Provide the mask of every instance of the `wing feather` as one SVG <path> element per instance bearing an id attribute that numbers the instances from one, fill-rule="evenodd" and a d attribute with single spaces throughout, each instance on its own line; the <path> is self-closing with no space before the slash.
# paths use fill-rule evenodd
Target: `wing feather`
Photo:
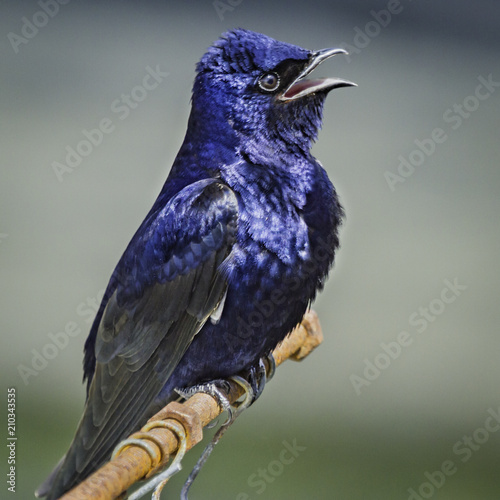
<path id="1" fill-rule="evenodd" d="M 95 344 L 95 369 L 84 412 L 74 440 L 48 498 L 56 498 L 85 478 L 107 459 L 118 441 L 137 428 L 145 417 L 145 412 L 163 387 L 194 338 L 210 316 L 217 310 L 226 293 L 227 284 L 219 269 L 224 260 L 228 258 L 236 238 L 238 207 L 236 196 L 228 187 L 214 180 L 198 182 L 181 191 L 149 224 L 137 238 L 133 256 L 124 254 L 120 263 L 128 272 L 119 274 L 124 277 L 111 295 L 104 310 L 97 332 Z M 151 260 L 142 268 L 145 259 L 138 255 L 138 249 Z M 141 276 L 143 281 L 137 284 L 137 276 Z"/>

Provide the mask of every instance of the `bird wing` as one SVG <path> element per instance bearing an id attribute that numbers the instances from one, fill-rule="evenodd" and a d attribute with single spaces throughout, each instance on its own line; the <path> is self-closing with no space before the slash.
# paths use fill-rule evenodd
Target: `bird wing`
<path id="1" fill-rule="evenodd" d="M 81 481 L 106 460 L 119 440 L 134 430 L 141 417 L 165 384 L 195 336 L 222 301 L 228 285 L 218 267 L 228 256 L 235 241 L 237 228 L 238 204 L 234 192 L 225 185 L 213 180 L 198 182 L 185 188 L 175 197 L 144 228 L 133 246 L 128 248 L 119 264 L 122 279 L 107 303 L 99 326 L 95 345 L 96 367 L 86 404 L 75 438 L 55 481 L 65 491 Z"/>

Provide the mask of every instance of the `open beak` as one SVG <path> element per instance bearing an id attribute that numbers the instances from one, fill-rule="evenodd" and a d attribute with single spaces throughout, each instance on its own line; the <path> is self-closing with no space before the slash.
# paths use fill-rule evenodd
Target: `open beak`
<path id="1" fill-rule="evenodd" d="M 354 82 L 337 78 L 305 79 L 311 72 L 325 60 L 338 54 L 347 54 L 346 50 L 340 49 L 323 49 L 312 53 L 308 64 L 297 77 L 278 98 L 280 101 L 289 101 L 301 98 L 308 95 L 318 92 L 327 92 L 335 88 L 357 86 Z"/>

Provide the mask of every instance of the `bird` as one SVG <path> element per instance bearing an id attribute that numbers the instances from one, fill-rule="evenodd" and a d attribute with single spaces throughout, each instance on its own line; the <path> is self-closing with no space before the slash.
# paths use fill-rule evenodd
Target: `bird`
<path id="1" fill-rule="evenodd" d="M 86 385 L 86 404 L 69 450 L 35 494 L 51 500 L 59 498 L 107 461 L 118 442 L 141 427 L 156 410 L 180 396 L 177 391 L 253 369 L 274 349 L 301 320 L 325 282 L 339 246 L 339 230 L 345 214 L 336 191 L 321 163 L 310 152 L 320 130 L 326 95 L 333 89 L 356 85 L 341 78 L 308 78 L 311 72 L 332 56 L 346 52 L 342 49 L 308 50 L 240 27 L 222 34 L 209 48 L 197 64 L 186 135 L 158 197 L 125 250 L 111 276 L 84 347 L 84 381 Z"/>

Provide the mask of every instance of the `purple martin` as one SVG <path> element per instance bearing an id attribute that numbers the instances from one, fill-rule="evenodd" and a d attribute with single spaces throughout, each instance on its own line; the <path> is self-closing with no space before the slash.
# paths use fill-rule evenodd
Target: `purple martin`
<path id="1" fill-rule="evenodd" d="M 161 192 L 117 264 L 85 344 L 84 379 L 87 383 L 87 397 L 83 414 L 70 449 L 36 494 L 53 500 L 70 490 L 106 462 L 115 446 L 129 434 L 139 429 L 154 412 L 179 395 L 174 390 L 221 379 L 255 367 L 261 358 L 269 354 L 301 320 L 318 291 L 322 289 L 339 244 L 338 229 L 344 215 L 335 190 L 322 166 L 309 152 L 320 128 L 324 101 L 330 90 L 355 84 L 339 78 L 307 78 L 322 61 L 345 51 L 341 49 L 307 50 L 242 28 L 224 33 L 206 52 L 197 66 L 186 136 Z"/>

